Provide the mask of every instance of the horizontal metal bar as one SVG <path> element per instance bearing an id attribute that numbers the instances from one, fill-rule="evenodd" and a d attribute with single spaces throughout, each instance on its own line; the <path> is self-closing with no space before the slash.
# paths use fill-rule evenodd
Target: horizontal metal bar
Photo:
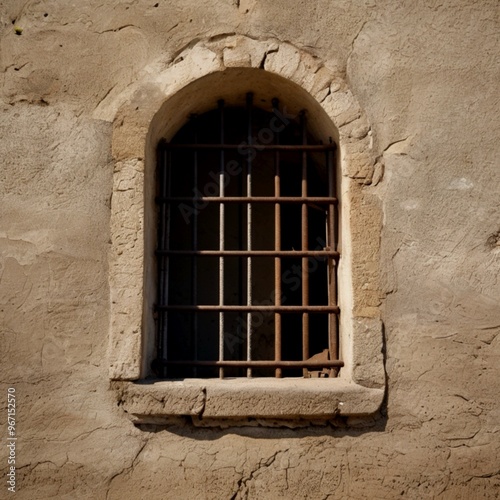
<path id="1" fill-rule="evenodd" d="M 230 149 L 242 150 L 243 155 L 249 150 L 269 150 L 274 151 L 278 150 L 291 151 L 332 151 L 336 149 L 336 143 L 313 145 L 297 145 L 275 144 L 250 144 L 246 143 L 238 144 L 188 144 L 164 143 L 161 145 L 166 149 L 174 149 L 213 150 L 232 150 Z"/>
<path id="2" fill-rule="evenodd" d="M 344 362 L 339 360 L 315 361 L 285 361 L 281 360 L 277 361 L 267 360 L 255 360 L 251 361 L 235 360 L 211 361 L 198 361 L 176 360 L 157 360 L 163 365 L 177 365 L 200 366 L 238 367 L 259 367 L 282 368 L 303 368 L 344 367 Z"/>
<path id="3" fill-rule="evenodd" d="M 226 250 L 222 251 L 218 250 L 157 250 L 156 255 L 181 256 L 196 256 L 243 257 L 319 257 L 328 257 L 339 258 L 339 252 L 331 250 L 307 250 L 309 251 L 296 250 L 289 251 L 283 250 L 278 251 L 272 250 Z"/>
<path id="4" fill-rule="evenodd" d="M 155 306 L 158 310 L 163 311 L 177 310 L 178 311 L 190 311 L 237 312 L 241 311 L 248 312 L 264 312 L 301 313 L 338 313 L 340 310 L 338 306 L 291 306 L 255 305 L 160 305 Z"/>
<path id="5" fill-rule="evenodd" d="M 158 203 L 183 202 L 194 202 L 201 203 L 205 202 L 218 203 L 302 203 L 310 203 L 330 205 L 332 204 L 336 205 L 338 202 L 337 198 L 331 197 L 255 197 L 251 196 L 249 197 L 167 197 L 157 197 L 155 201 Z"/>

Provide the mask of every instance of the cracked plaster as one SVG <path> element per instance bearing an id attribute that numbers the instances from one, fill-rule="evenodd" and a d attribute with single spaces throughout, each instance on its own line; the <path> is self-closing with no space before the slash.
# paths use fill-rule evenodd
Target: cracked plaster
<path id="1" fill-rule="evenodd" d="M 391 1 L 329 2 L 258 2 L 251 0 L 212 2 L 85 1 L 74 4 L 60 0 L 12 1 L 0 5 L 0 153 L 1 230 L 0 249 L 1 384 L 16 386 L 19 406 L 18 499 L 255 498 L 349 498 L 497 498 L 499 489 L 499 301 L 498 116 L 495 90 L 498 85 L 498 4 L 495 0 L 412 3 Z M 132 97 L 136 79 L 169 65 L 194 40 L 206 40 L 223 33 L 239 33 L 255 39 L 287 40 L 326 62 L 316 74 L 341 73 L 368 118 L 367 123 L 347 122 L 344 132 L 369 141 L 376 161 L 372 181 L 362 188 L 381 200 L 383 229 L 381 239 L 382 298 L 374 293 L 368 308 L 381 301 L 386 343 L 387 398 L 380 413 L 370 418 L 343 417 L 294 429 L 261 427 L 258 420 L 239 428 L 196 427 L 180 418 L 163 427 L 145 423 L 136 429 L 117 404 L 115 390 L 109 390 L 106 358 L 109 317 L 108 253 L 112 181 L 110 109 L 120 94 Z M 328 88 L 318 84 L 318 101 L 342 89 L 334 82 Z M 21 36 L 15 35 L 13 21 L 24 29 Z M 139 29 L 113 30 L 131 23 Z"/>

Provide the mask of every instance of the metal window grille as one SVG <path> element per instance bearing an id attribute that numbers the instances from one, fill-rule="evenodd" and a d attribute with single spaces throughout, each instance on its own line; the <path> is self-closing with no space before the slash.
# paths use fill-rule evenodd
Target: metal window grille
<path id="1" fill-rule="evenodd" d="M 337 207 L 334 160 L 336 145 L 330 138 L 327 144 L 315 143 L 308 132 L 305 111 L 293 119 L 281 110 L 278 98 L 273 99 L 269 112 L 253 105 L 253 93 L 246 95 L 246 107 L 227 107 L 221 99 L 214 110 L 199 116 L 193 116 L 169 144 L 163 140 L 158 147 L 157 193 L 158 227 L 157 267 L 158 271 L 156 316 L 157 328 L 157 357 L 152 366 L 160 377 L 177 378 L 193 377 L 318 376 L 335 376 L 343 363 L 338 358 L 338 317 L 336 271 L 339 255 L 337 251 Z"/>

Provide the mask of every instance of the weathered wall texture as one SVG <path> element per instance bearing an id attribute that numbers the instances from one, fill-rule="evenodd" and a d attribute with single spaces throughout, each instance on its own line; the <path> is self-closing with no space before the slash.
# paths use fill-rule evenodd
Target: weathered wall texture
<path id="1" fill-rule="evenodd" d="M 1 410 L 0 497 L 6 495 L 6 387 L 16 387 L 18 409 L 17 498 L 27 499 L 294 498 L 492 498 L 500 495 L 500 285 L 500 177 L 499 152 L 500 11 L 498 1 L 451 0 L 418 2 L 378 1 L 163 0 L 81 1 L 52 0 L 0 1 L 0 179 L 1 201 L 0 224 Z M 153 61 L 169 61 L 191 44 L 230 33 L 289 42 L 327 62 L 333 70 L 342 72 L 371 123 L 375 149 L 386 170 L 377 185 L 363 187 L 380 198 L 384 215 L 380 267 L 383 280 L 387 397 L 380 413 L 367 419 L 349 420 L 342 427 L 203 429 L 179 422 L 167 428 L 136 429 L 118 405 L 108 379 L 110 200 L 112 189 L 111 124 L 97 111 L 102 100 L 124 92 Z"/>

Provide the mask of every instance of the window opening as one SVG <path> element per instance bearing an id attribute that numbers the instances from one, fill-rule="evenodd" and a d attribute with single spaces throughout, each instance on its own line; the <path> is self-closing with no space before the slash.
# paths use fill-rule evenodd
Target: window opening
<path id="1" fill-rule="evenodd" d="M 216 108 L 199 116 L 193 115 L 171 142 L 161 141 L 158 147 L 157 198 L 158 212 L 158 246 L 157 250 L 158 288 L 155 312 L 157 331 L 157 357 L 152 366 L 159 376 L 169 378 L 335 376 L 343 363 L 338 357 L 338 316 L 336 271 L 339 254 L 337 250 L 337 207 L 334 160 L 336 145 L 330 138 L 327 144 L 315 140 L 307 131 L 306 110 L 294 119 L 280 109 L 278 98 L 273 99 L 270 112 L 253 105 L 253 93 L 248 93 L 244 107 L 225 106 L 224 100 L 218 101 Z"/>

